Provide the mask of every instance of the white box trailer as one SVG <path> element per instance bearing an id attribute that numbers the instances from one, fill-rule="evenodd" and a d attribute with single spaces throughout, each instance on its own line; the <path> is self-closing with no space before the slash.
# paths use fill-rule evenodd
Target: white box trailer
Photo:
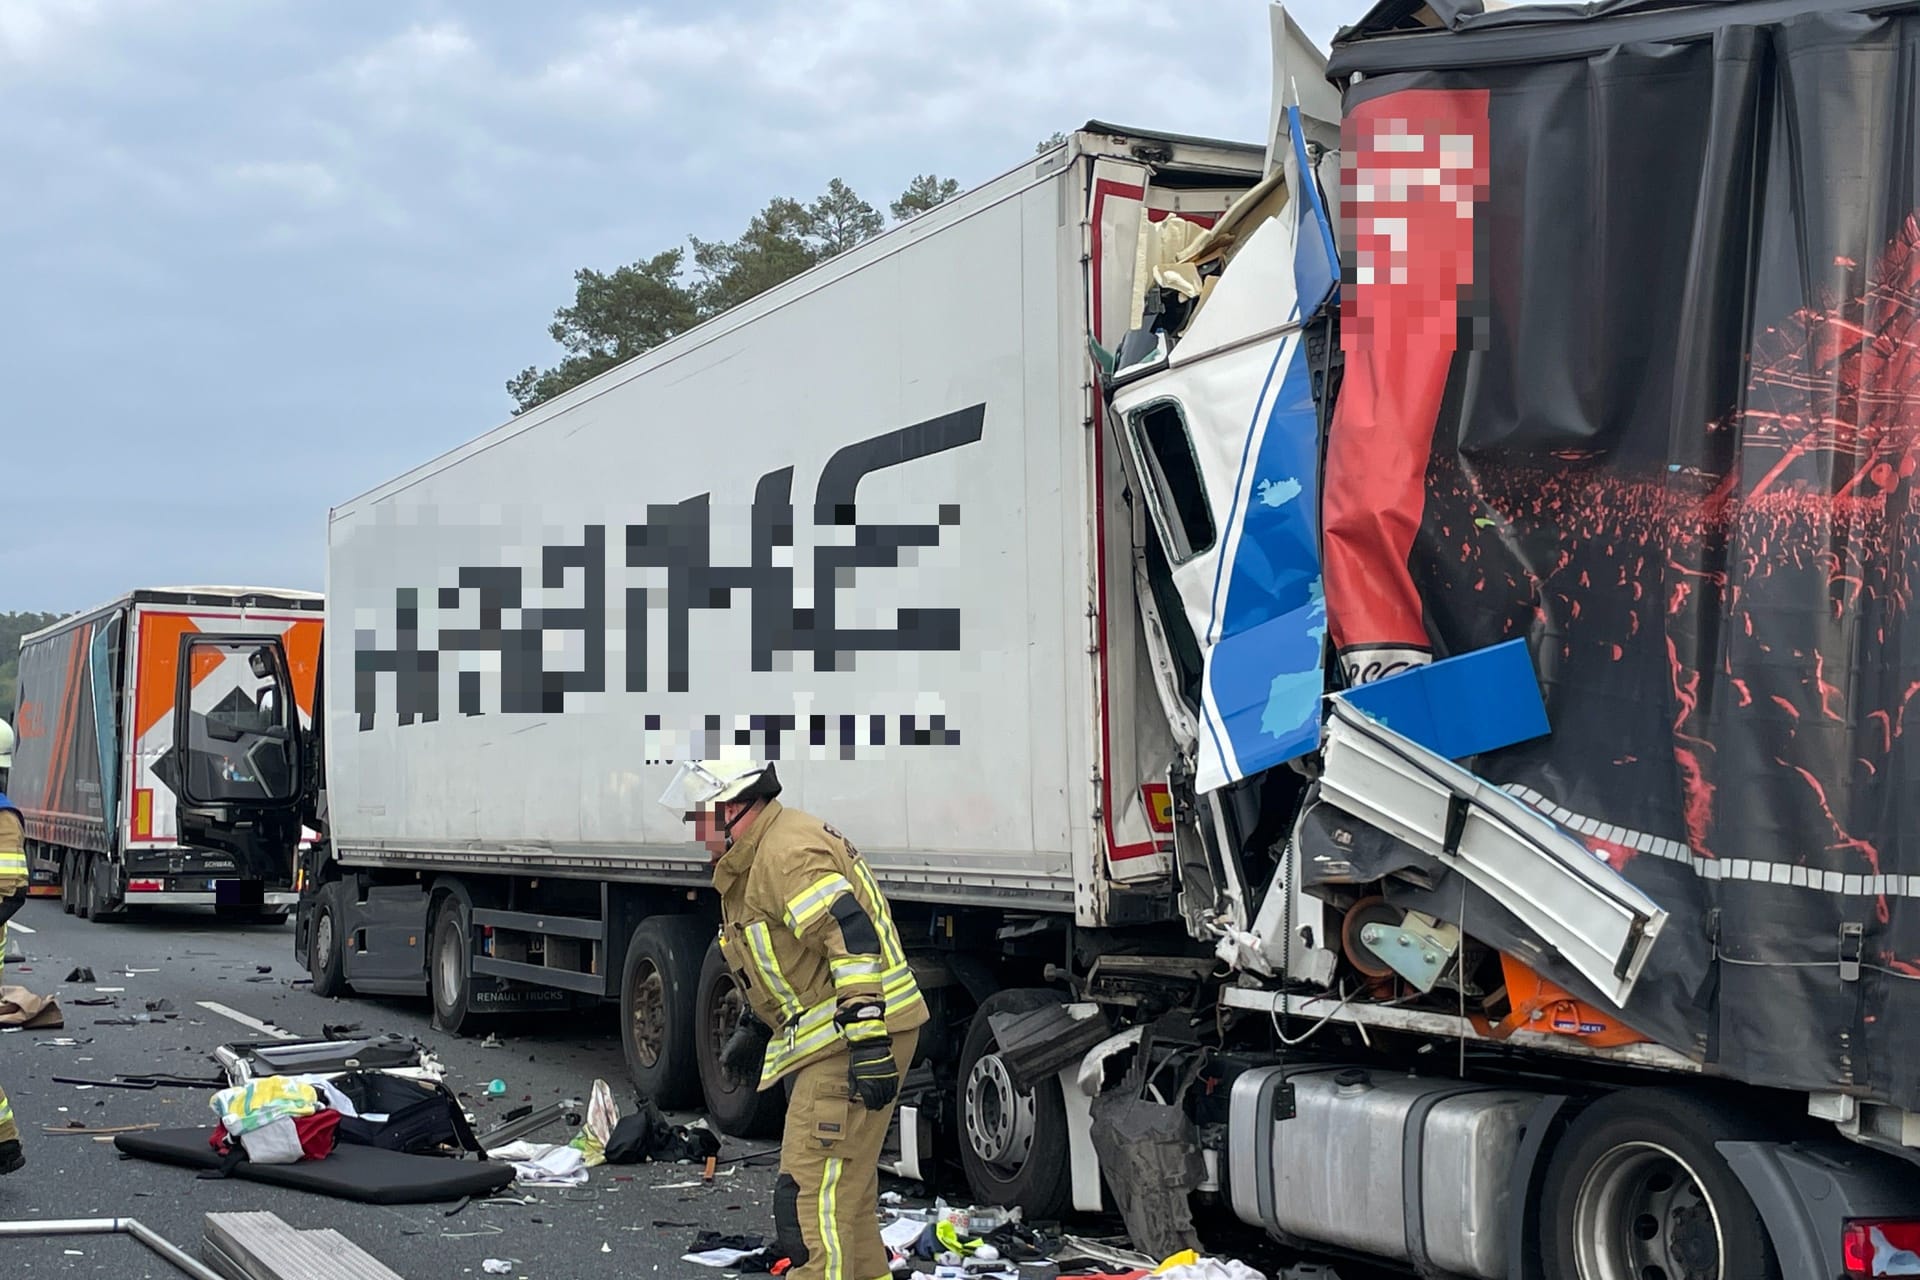
<path id="1" fill-rule="evenodd" d="M 329 525 L 328 800 L 335 855 L 344 865 L 462 867 L 481 857 L 518 872 L 705 881 L 704 855 L 654 802 L 677 759 L 745 753 L 776 759 L 788 798 L 854 832 L 896 893 L 938 902 L 1012 902 L 1104 924 L 1110 896 L 1166 876 L 1149 786 L 1163 779 L 1173 746 L 1139 673 L 1146 656 L 1131 604 L 1131 565 L 1095 561 L 1120 475 L 1094 419 L 1089 307 L 1125 323 L 1141 211 L 1207 220 L 1260 176 L 1260 150 L 1093 128 L 1058 149 L 334 511 Z M 1159 156 L 1157 181 L 1133 153 Z"/>
<path id="2" fill-rule="evenodd" d="M 968 1013 L 1001 992 L 1041 989 L 1072 938 L 1124 927 L 1134 950 L 1160 930 L 1183 973 L 1210 962 L 1193 956 L 1174 901 L 1167 777 L 1176 755 L 1142 635 L 1125 472 L 1102 423 L 1094 338 L 1111 344 L 1138 317 L 1142 227 L 1210 224 L 1262 177 L 1263 148 L 1093 125 L 1044 155 L 332 511 L 314 822 L 327 841 L 301 865 L 297 948 L 319 991 L 431 994 L 440 1023 L 458 1030 L 481 1014 L 618 1000 L 634 1079 L 666 1105 L 704 1102 L 735 1132 L 764 1126 L 780 1107 L 723 1079 L 715 1054 L 734 1015 L 713 935 L 707 856 L 656 802 L 678 760 L 743 753 L 774 760 L 789 801 L 829 818 L 869 854 L 916 949 L 929 998 L 950 1012 L 923 1044 L 949 1067 L 963 1058 Z M 1052 1167 L 1034 1208 L 1069 1194 Z"/>

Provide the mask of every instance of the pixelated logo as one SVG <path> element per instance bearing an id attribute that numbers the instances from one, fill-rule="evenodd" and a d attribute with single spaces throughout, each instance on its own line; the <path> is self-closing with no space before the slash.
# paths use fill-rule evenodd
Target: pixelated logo
<path id="1" fill-rule="evenodd" d="M 981 438 L 987 406 L 980 404 L 848 445 L 831 455 L 817 479 L 811 513 L 815 528 L 852 531 L 851 544 L 822 540 L 814 546 L 812 607 L 796 607 L 792 551 L 796 528 L 791 466 L 768 471 L 757 482 L 751 508 L 751 556 L 747 565 L 713 563 L 711 493 L 646 508 L 646 520 L 610 531 L 624 553 L 614 573 L 608 571 L 609 527 L 587 524 L 577 542 L 540 548 L 540 590 L 560 590 L 574 569 L 583 585 L 578 605 L 562 608 L 528 608 L 522 568 L 468 564 L 424 603 L 419 587 L 396 590 L 393 645 L 381 646 L 374 629 L 356 629 L 354 701 L 361 732 L 376 726 L 381 675 L 394 677 L 394 712 L 401 727 L 439 719 L 443 656 L 462 653 L 487 655 L 484 665 L 499 672 L 499 714 L 560 716 L 568 710 L 567 694 L 605 694 L 614 678 L 628 695 L 659 690 L 660 673 L 650 670 L 650 630 L 655 612 L 664 615 L 667 693 L 687 693 L 694 682 L 688 623 L 694 610 L 731 610 L 737 592 L 747 595 L 752 670 L 771 673 L 783 655 L 809 654 L 815 672 L 846 671 L 860 651 L 958 652 L 961 620 L 959 609 L 898 609 L 891 629 L 842 626 L 835 597 L 864 569 L 899 568 L 904 550 L 938 546 L 944 529 L 960 524 L 960 504 L 940 504 L 935 523 L 871 523 L 858 520 L 855 493 L 863 477 L 976 443 Z M 711 757 L 725 738 L 760 735 L 767 758 L 778 759 L 778 737 L 800 727 L 794 715 L 742 716 L 729 734 L 720 715 L 700 716 L 691 754 Z M 859 736 L 885 735 L 885 716 L 810 716 L 809 746 L 824 748 L 836 721 L 843 756 Z M 899 745 L 958 745 L 958 734 L 936 713 L 923 725 L 917 716 L 899 716 Z M 624 592 L 626 663 L 618 678 L 608 672 L 609 593 Z M 460 715 L 485 715 L 480 671 L 459 670 L 456 688 Z M 477 613 L 475 626 L 431 628 L 432 607 L 449 614 L 472 605 Z M 559 670 L 548 664 L 571 637 L 580 637 L 579 660 Z M 650 738 L 662 731 L 659 716 L 645 717 Z M 650 586 L 634 581 L 650 571 Z"/>
<path id="2" fill-rule="evenodd" d="M 1474 280 L 1475 208 L 1487 198 L 1489 134 L 1487 90 L 1404 90 L 1356 104 L 1343 119 L 1342 170 L 1344 260 L 1343 343 L 1366 343 L 1378 349 L 1439 346 L 1453 349 L 1461 305 Z"/>

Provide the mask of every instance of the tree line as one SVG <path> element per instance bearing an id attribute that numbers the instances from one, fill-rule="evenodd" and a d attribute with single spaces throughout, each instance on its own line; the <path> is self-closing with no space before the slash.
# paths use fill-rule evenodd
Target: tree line
<path id="1" fill-rule="evenodd" d="M 566 353 L 550 367 L 528 366 L 505 383 L 518 415 L 884 232 L 889 220 L 842 180 L 835 177 L 820 196 L 807 203 L 785 196 L 775 198 L 751 218 L 738 239 L 708 242 L 689 235 L 687 245 L 669 248 L 606 272 L 587 266 L 574 272 L 575 299 L 555 312 L 547 333 Z M 916 176 L 887 208 L 894 225 L 900 225 L 959 195 L 959 181 L 929 173 Z M 1035 145 L 1037 155 L 1065 143 L 1066 134 L 1057 133 Z"/>
<path id="2" fill-rule="evenodd" d="M 20 642 L 22 638 L 57 622 L 63 615 L 51 613 L 21 612 L 0 613 L 0 718 L 11 724 L 15 712 Z"/>
<path id="3" fill-rule="evenodd" d="M 588 267 L 574 272 L 574 302 L 557 310 L 547 332 L 567 353 L 550 368 L 527 367 L 505 384 L 519 414 L 883 232 L 888 219 L 837 177 L 809 204 L 790 197 L 776 197 L 751 218 L 738 239 L 708 242 L 690 235 L 688 245 L 673 247 L 606 272 Z M 897 226 L 959 194 L 958 181 L 929 174 L 917 176 L 888 208 Z"/>

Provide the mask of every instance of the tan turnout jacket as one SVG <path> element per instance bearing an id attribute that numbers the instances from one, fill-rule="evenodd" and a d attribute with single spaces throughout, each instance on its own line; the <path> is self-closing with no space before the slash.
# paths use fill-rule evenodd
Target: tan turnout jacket
<path id="1" fill-rule="evenodd" d="M 758 1088 L 764 1090 L 807 1063 L 846 1048 L 835 1017 L 841 1005 L 854 997 L 883 997 L 889 1032 L 917 1029 L 930 1017 L 878 884 L 856 849 L 832 825 L 771 800 L 714 869 L 714 884 L 722 899 L 721 947 L 727 963 L 751 1008 L 772 1031 Z"/>

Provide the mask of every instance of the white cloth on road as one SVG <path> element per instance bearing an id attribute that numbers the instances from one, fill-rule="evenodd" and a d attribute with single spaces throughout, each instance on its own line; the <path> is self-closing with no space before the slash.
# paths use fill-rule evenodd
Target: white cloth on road
<path id="1" fill-rule="evenodd" d="M 684 1255 L 680 1260 L 713 1268 L 727 1268 L 760 1251 L 723 1248 L 718 1248 Z"/>
<path id="2" fill-rule="evenodd" d="M 1265 1280 L 1264 1274 L 1235 1259 L 1206 1258 L 1154 1273 L 1148 1280 Z"/>
<path id="3" fill-rule="evenodd" d="M 528 1185 L 580 1185 L 589 1181 L 584 1156 L 579 1150 L 568 1145 L 534 1144 L 521 1141 L 487 1151 L 490 1158 L 512 1162 L 516 1172 L 516 1181 Z"/>
<path id="4" fill-rule="evenodd" d="M 881 1233 L 883 1241 L 891 1250 L 898 1251 L 905 1249 L 918 1240 L 928 1224 L 915 1218 L 905 1217 L 894 1220 L 882 1228 Z"/>

